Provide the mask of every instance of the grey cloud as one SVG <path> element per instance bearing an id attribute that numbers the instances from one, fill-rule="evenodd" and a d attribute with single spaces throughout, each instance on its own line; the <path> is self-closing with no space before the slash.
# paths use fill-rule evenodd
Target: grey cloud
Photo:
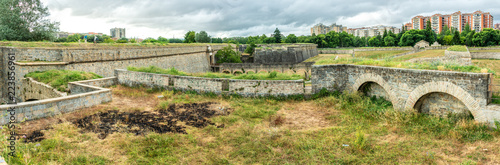
<path id="1" fill-rule="evenodd" d="M 411 17 L 424 13 L 433 13 L 438 12 L 444 14 L 452 13 L 459 10 L 463 12 L 472 12 L 479 10 L 490 12 L 497 21 L 500 17 L 500 11 L 496 7 L 500 6 L 500 1 L 492 0 L 476 0 L 472 1 L 464 0 L 443 1 L 425 0 L 412 0 L 403 2 L 396 0 L 344 0 L 324 1 L 298 0 L 294 1 L 284 0 L 254 0 L 250 1 L 236 0 L 170 0 L 166 1 L 154 0 L 117 0 L 109 1 L 97 0 L 75 1 L 48 0 L 47 4 L 50 10 L 57 10 L 72 9 L 72 16 L 85 16 L 91 18 L 97 18 L 106 19 L 110 22 L 118 22 L 125 23 L 131 26 L 141 26 L 155 29 L 188 30 L 198 31 L 203 30 L 213 34 L 218 33 L 230 33 L 236 36 L 259 35 L 264 33 L 269 34 L 278 26 L 283 33 L 294 31 L 305 35 L 309 34 L 309 28 L 320 21 L 325 24 L 335 23 L 341 18 L 350 18 L 362 13 L 388 13 L 386 17 L 366 22 L 351 21 L 352 25 L 343 25 L 349 27 L 369 26 L 371 24 L 383 24 L 397 26 L 410 21 Z"/>

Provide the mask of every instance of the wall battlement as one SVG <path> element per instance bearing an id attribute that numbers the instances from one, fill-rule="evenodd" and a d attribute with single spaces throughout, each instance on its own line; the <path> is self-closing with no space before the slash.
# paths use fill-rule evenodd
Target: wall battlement
<path id="1" fill-rule="evenodd" d="M 294 64 L 299 63 L 306 60 L 311 57 L 318 55 L 317 45 L 313 44 L 294 44 L 292 45 L 287 45 L 277 46 L 275 45 L 271 46 L 267 46 L 263 45 L 263 46 L 255 49 L 254 55 L 254 63 L 257 64 Z"/>

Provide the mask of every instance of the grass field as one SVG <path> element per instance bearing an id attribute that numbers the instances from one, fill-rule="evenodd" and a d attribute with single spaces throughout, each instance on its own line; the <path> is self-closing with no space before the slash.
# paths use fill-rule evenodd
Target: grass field
<path id="1" fill-rule="evenodd" d="M 315 62 L 323 60 L 334 59 L 338 56 L 338 58 L 352 58 L 352 55 L 350 54 L 318 54 L 317 56 L 310 58 L 303 62 Z"/>
<path id="2" fill-rule="evenodd" d="M 89 72 L 74 71 L 62 70 L 48 70 L 50 71 L 38 72 L 40 71 L 31 72 L 25 75 L 25 77 L 30 77 L 34 79 L 39 82 L 41 82 L 47 84 L 56 89 L 63 92 L 68 92 L 68 82 L 87 80 L 93 79 L 102 78 L 102 76 Z"/>
<path id="3" fill-rule="evenodd" d="M 361 51 L 355 52 L 355 57 L 369 58 L 374 59 L 383 59 L 388 57 L 392 57 L 392 56 L 404 53 L 409 52 L 408 50 L 395 50 L 393 51 Z"/>
<path id="4" fill-rule="evenodd" d="M 210 78 L 223 78 L 236 79 L 259 80 L 297 80 L 305 78 L 301 75 L 295 74 L 280 73 L 275 71 L 266 73 L 244 73 L 237 75 L 228 74 L 224 73 L 215 73 L 211 72 L 203 73 L 187 73 L 179 71 L 174 68 L 167 69 L 163 69 L 155 66 L 148 67 L 138 67 L 140 68 L 132 67 L 126 68 L 131 71 L 164 74 L 184 76 L 190 76 Z"/>
<path id="5" fill-rule="evenodd" d="M 467 50 L 466 46 L 460 45 L 455 45 L 450 47 L 446 50 L 451 51 L 466 52 Z"/>
<path id="6" fill-rule="evenodd" d="M 407 55 L 394 58 L 393 60 L 396 61 L 406 61 L 412 59 L 418 58 L 422 58 L 439 57 L 444 56 L 444 54 L 445 50 L 428 50 L 424 51 Z"/>
<path id="7" fill-rule="evenodd" d="M 9 164 L 500 164 L 500 131 L 490 129 L 473 121 L 469 118 L 440 118 L 409 112 L 395 112 L 387 101 L 367 98 L 357 94 L 334 95 L 307 101 L 297 100 L 282 101 L 273 99 L 259 98 L 220 97 L 212 95 L 200 95 L 165 91 L 161 93 L 139 88 L 130 88 L 119 86 L 113 88 L 113 102 L 56 117 L 25 122 L 19 125 L 19 133 L 50 127 L 49 129 L 41 131 L 44 135 L 45 140 L 31 143 L 18 142 L 16 146 L 18 158 L 7 156 L 7 145 L 6 136 L 9 132 L 7 128 L 0 129 L 2 155 Z M 173 103 L 200 103 L 213 102 L 230 110 L 230 115 L 213 117 L 211 121 L 218 125 L 224 124 L 223 129 L 210 125 L 203 128 L 198 128 L 185 125 L 187 134 L 169 133 L 148 133 L 144 135 L 122 132 L 114 132 L 104 139 L 100 139 L 97 133 L 84 132 L 73 124 L 73 120 L 97 113 L 115 110 L 127 112 L 153 112 L 160 108 Z M 166 97 L 160 99 L 155 97 L 162 94 Z"/>

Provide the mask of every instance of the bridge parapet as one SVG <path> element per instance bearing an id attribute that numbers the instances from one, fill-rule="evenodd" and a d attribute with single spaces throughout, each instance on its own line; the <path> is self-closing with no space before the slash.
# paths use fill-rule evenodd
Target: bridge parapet
<path id="1" fill-rule="evenodd" d="M 477 121 L 487 122 L 487 117 L 482 111 L 486 106 L 490 97 L 488 93 L 491 78 L 491 74 L 483 73 L 473 73 L 442 71 L 405 69 L 371 66 L 353 65 L 344 64 L 340 65 L 321 65 L 312 67 L 312 83 L 313 93 L 319 92 L 323 88 L 333 91 L 334 90 L 342 91 L 346 90 L 351 91 L 358 91 L 364 84 L 373 83 L 381 87 L 386 94 L 385 99 L 391 102 L 396 110 L 405 110 L 422 107 L 428 111 L 439 111 L 445 109 L 452 109 L 459 107 L 470 111 Z M 448 95 L 453 96 L 454 100 L 432 100 L 431 97 L 426 97 L 436 93 L 438 97 Z M 424 104 L 439 104 L 443 102 L 447 102 L 448 107 L 438 107 Z M 456 104 L 460 104 L 460 106 L 453 106 Z"/>

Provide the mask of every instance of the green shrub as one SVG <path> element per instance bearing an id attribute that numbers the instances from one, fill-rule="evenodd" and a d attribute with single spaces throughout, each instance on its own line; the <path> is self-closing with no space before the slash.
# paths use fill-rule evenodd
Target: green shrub
<path id="1" fill-rule="evenodd" d="M 63 92 L 67 92 L 68 88 L 67 84 L 70 82 L 86 80 L 101 78 L 103 77 L 94 73 L 78 71 L 58 70 L 50 70 L 48 71 L 41 72 L 39 71 L 31 72 L 25 75 L 25 77 L 30 77 L 36 80 L 37 81 L 47 84 L 56 89 Z"/>

